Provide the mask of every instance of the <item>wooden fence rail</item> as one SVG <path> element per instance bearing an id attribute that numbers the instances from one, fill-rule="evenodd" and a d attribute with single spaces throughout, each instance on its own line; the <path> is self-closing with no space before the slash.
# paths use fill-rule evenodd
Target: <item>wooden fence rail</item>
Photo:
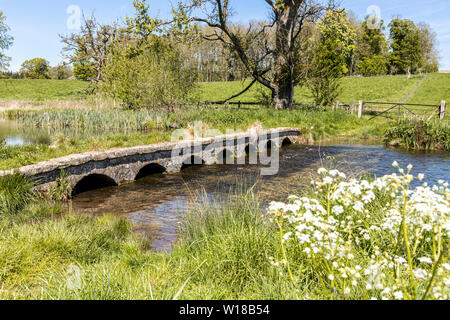
<path id="1" fill-rule="evenodd" d="M 387 102 L 368 102 L 360 100 L 357 105 L 355 102 L 347 103 L 337 102 L 333 109 L 334 110 L 342 109 L 352 114 L 357 113 L 359 119 L 365 114 L 374 116 L 369 120 L 371 120 L 377 117 L 384 117 L 392 119 L 397 118 L 398 121 L 402 118 L 420 118 L 429 120 L 434 117 L 438 117 L 441 120 L 445 118 L 446 102 L 442 101 L 440 105 L 424 104 L 418 104 Z"/>
<path id="2" fill-rule="evenodd" d="M 359 102 L 354 101 L 347 103 L 338 101 L 335 105 L 332 106 L 332 111 L 343 110 L 352 114 L 357 114 L 358 118 L 361 118 L 364 114 L 374 116 L 369 120 L 371 120 L 377 117 L 382 117 L 399 120 L 402 118 L 413 118 L 430 119 L 437 116 L 441 120 L 445 118 L 446 105 L 446 101 L 442 101 L 440 105 L 424 104 L 416 104 L 397 102 L 368 102 L 360 100 Z M 252 110 L 251 108 L 246 108 L 242 106 L 252 106 L 261 105 L 264 103 L 258 102 L 244 102 L 240 101 L 232 102 L 226 102 L 222 101 L 212 102 L 206 101 L 202 104 L 211 105 L 231 105 L 238 106 L 239 109 Z M 301 104 L 296 103 L 293 105 L 298 106 L 305 105 L 306 103 Z"/>

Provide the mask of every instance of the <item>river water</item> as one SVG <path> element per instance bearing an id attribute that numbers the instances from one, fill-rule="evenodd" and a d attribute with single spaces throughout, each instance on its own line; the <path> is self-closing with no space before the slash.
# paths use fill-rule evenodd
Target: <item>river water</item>
<path id="1" fill-rule="evenodd" d="M 379 176 L 396 172 L 392 165 L 395 160 L 404 168 L 409 164 L 414 165 L 413 174 L 423 173 L 428 184 L 436 184 L 439 179 L 450 181 L 450 152 L 413 152 L 395 149 L 388 149 L 378 145 L 340 144 L 321 146 L 290 146 L 282 149 L 280 153 L 280 169 L 278 175 L 261 177 L 259 165 L 220 165 L 192 167 L 175 174 L 161 174 L 153 175 L 129 184 L 91 191 L 77 195 L 72 202 L 73 209 L 77 212 L 91 214 L 112 213 L 126 217 L 135 223 L 137 231 L 149 235 L 154 249 L 168 251 L 176 241 L 180 226 L 186 213 L 193 209 L 194 203 L 207 205 L 223 201 L 235 188 L 250 187 L 257 182 L 257 192 L 266 204 L 272 201 L 284 201 L 291 194 L 296 194 L 309 185 L 319 167 L 332 167 L 354 176 L 369 174 Z"/>
<path id="2" fill-rule="evenodd" d="M 137 232 L 149 234 L 154 249 L 168 251 L 176 240 L 180 225 L 186 213 L 193 209 L 194 204 L 203 206 L 227 200 L 230 193 L 237 188 L 250 187 L 257 183 L 256 191 L 267 205 L 271 201 L 285 201 L 289 195 L 299 193 L 315 178 L 317 169 L 322 166 L 336 168 L 350 175 L 356 176 L 370 174 L 379 176 L 396 172 L 391 163 L 397 160 L 403 169 L 409 164 L 414 165 L 413 174 L 425 173 L 425 180 L 430 184 L 436 184 L 438 180 L 450 181 L 450 152 L 418 152 L 387 148 L 377 145 L 366 145 L 337 141 L 330 141 L 324 146 L 290 146 L 282 149 L 280 153 L 280 170 L 276 176 L 260 176 L 261 166 L 255 165 L 219 165 L 192 167 L 175 174 L 163 174 L 153 175 L 129 184 L 91 191 L 77 195 L 72 202 L 73 209 L 77 212 L 87 214 L 96 214 L 111 213 L 126 217 L 135 223 Z M 51 144 L 51 137 L 54 133 L 44 129 L 29 130 L 12 121 L 0 121 L 0 143 L 4 143 L 8 146 L 31 144 Z M 63 132 L 69 136 L 78 136 L 80 132 Z"/>

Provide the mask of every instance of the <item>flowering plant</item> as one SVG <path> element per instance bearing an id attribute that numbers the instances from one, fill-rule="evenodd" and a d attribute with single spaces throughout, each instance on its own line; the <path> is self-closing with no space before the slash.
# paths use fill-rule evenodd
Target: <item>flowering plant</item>
<path id="1" fill-rule="evenodd" d="M 409 188 L 415 179 L 422 181 L 424 177 L 421 173 L 417 178 L 411 175 L 412 165 L 408 166 L 407 173 L 394 162 L 400 174 L 393 174 L 374 179 L 348 179 L 345 174 L 336 170 L 318 169 L 319 179 L 312 182 L 314 191 L 311 197 L 290 196 L 289 203 L 272 202 L 269 208 L 271 219 L 280 227 L 280 243 L 282 259 L 271 259 L 271 263 L 282 272 L 286 269 L 298 298 L 298 288 L 302 278 L 319 284 L 315 288 L 320 295 L 338 299 L 449 299 L 450 291 L 449 237 L 450 233 L 450 193 L 447 182 L 439 181 L 439 186 L 429 187 L 426 183 L 414 189 Z M 301 268 L 296 269 L 288 259 L 293 256 L 302 261 Z"/>

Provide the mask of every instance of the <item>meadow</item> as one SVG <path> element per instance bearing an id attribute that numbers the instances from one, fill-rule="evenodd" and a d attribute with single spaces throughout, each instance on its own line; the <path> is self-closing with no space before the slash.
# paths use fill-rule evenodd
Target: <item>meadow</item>
<path id="1" fill-rule="evenodd" d="M 416 178 L 411 175 L 411 167 L 397 175 L 357 180 L 348 178 L 341 172 L 320 168 L 313 188 L 290 197 L 287 203 L 272 203 L 269 208 L 263 208 L 256 193 L 234 190 L 226 202 L 204 207 L 194 207 L 181 227 L 179 241 L 170 254 L 150 251 L 145 238 L 133 233 L 133 227 L 125 219 L 108 215 L 98 216 L 76 215 L 60 203 L 35 197 L 29 180 L 18 175 L 0 179 L 0 259 L 3 263 L 0 275 L 0 299 L 158 299 L 289 299 L 330 299 L 337 300 L 372 299 L 407 300 L 418 299 L 449 299 L 450 266 L 448 260 L 449 229 L 448 225 L 450 192 L 446 185 L 415 188 L 406 198 L 402 192 Z M 425 206 L 430 214 L 416 210 Z"/>
<path id="2" fill-rule="evenodd" d="M 58 80 L 18 79 L 0 79 L 0 100 L 4 103 L 10 101 L 21 101 L 32 104 L 38 105 L 42 105 L 49 102 L 73 100 L 83 100 L 86 96 L 87 83 L 82 81 Z"/>
<path id="3" fill-rule="evenodd" d="M 427 74 L 429 75 L 416 75 L 409 79 L 404 76 L 347 77 L 342 79 L 342 91 L 339 97 L 339 101 L 348 102 L 361 100 L 368 101 L 401 102 L 413 91 L 425 76 L 426 79 L 417 90 L 406 102 L 410 103 L 439 104 L 443 100 L 450 100 L 450 74 Z M 0 79 L 0 105 L 13 101 L 24 101 L 30 104 L 50 107 L 52 103 L 65 101 L 82 102 L 86 100 L 86 90 L 89 84 L 81 81 L 61 80 L 8 80 Z M 191 98 L 197 101 L 221 101 L 244 89 L 249 84 L 248 80 L 229 82 L 199 83 Z M 230 101 L 240 101 L 257 102 L 261 101 L 261 91 L 265 91 L 260 86 L 256 85 L 251 89 L 241 96 Z M 311 93 L 304 87 L 295 88 L 294 98 L 297 103 L 308 103 L 312 101 Z M 93 104 L 92 99 L 86 102 Z"/>

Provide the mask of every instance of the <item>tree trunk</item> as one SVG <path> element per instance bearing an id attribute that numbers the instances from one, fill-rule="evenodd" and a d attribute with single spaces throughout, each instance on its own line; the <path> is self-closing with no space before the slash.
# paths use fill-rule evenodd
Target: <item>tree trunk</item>
<path id="1" fill-rule="evenodd" d="M 272 97 L 274 105 L 276 109 L 286 109 L 292 107 L 294 103 L 293 98 L 294 91 L 294 87 L 291 82 L 287 82 L 289 83 L 282 83 L 275 87 L 275 88 L 272 92 Z"/>

